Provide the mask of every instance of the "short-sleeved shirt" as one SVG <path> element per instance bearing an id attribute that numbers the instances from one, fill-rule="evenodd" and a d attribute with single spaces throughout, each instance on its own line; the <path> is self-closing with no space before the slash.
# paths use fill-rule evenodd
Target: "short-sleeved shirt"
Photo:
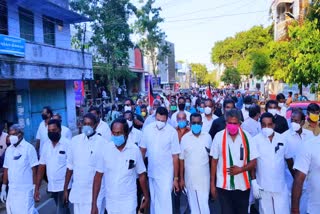
<path id="1" fill-rule="evenodd" d="M 156 179 L 160 178 L 164 178 L 173 180 L 173 164 L 172 155 L 179 154 L 180 152 L 180 148 L 177 131 L 171 126 L 167 124 L 165 127 L 160 130 L 159 131 L 156 125 L 156 122 L 154 122 L 147 126 L 143 131 L 140 147 L 146 149 L 148 154 L 148 176 Z"/>
<path id="2" fill-rule="evenodd" d="M 306 120 L 304 126 L 302 127 L 313 132 L 314 135 L 317 136 L 320 134 L 320 126 L 319 121 L 315 127 L 311 127 L 309 122 Z"/>
<path id="3" fill-rule="evenodd" d="M 6 140 L 6 139 L 8 135 L 7 133 L 3 132 L 2 131 L 0 138 L 0 155 L 1 157 L 4 153 L 7 147 Z"/>
<path id="4" fill-rule="evenodd" d="M 102 136 L 103 138 L 109 142 L 110 142 L 111 138 L 111 131 L 107 123 L 102 120 L 101 119 L 96 129 L 96 132 Z"/>
<path id="5" fill-rule="evenodd" d="M 120 206 L 128 206 L 128 210 L 134 209 L 137 205 L 137 191 L 136 180 L 137 176 L 145 172 L 146 170 L 143 160 L 142 155 L 139 149 L 136 145 L 132 144 L 126 144 L 122 151 L 121 151 L 112 143 L 104 145 L 104 156 L 99 160 L 96 167 L 96 171 L 104 174 L 105 187 L 106 199 L 107 210 L 117 211 Z"/>
<path id="6" fill-rule="evenodd" d="M 315 213 L 319 213 L 320 207 L 320 187 L 319 183 L 320 177 L 320 137 L 316 137 L 306 142 L 305 146 L 302 150 L 298 155 L 294 164 L 294 169 L 298 170 L 306 175 L 307 175 L 307 183 L 308 181 L 307 187 L 308 199 L 307 212 L 311 214 Z"/>
<path id="7" fill-rule="evenodd" d="M 33 187 L 33 177 L 32 168 L 38 165 L 38 160 L 35 148 L 29 143 L 23 139 L 16 148 L 14 145 L 9 146 L 6 151 L 4 163 L 3 167 L 8 169 L 8 175 L 9 187 L 11 190 L 24 191 L 30 191 Z"/>
<path id="8" fill-rule="evenodd" d="M 202 118 L 203 125 L 202 126 L 202 132 L 210 133 L 209 132 L 211 127 L 214 120 L 218 119 L 218 117 L 214 114 L 212 114 L 212 117 L 209 121 L 206 117 L 205 114 L 201 114 Z"/>
<path id="9" fill-rule="evenodd" d="M 133 127 L 132 128 L 130 132 L 128 137 L 127 144 L 131 144 L 134 145 L 139 146 L 141 140 L 142 134 L 143 133 L 139 130 Z"/>
<path id="10" fill-rule="evenodd" d="M 195 136 L 192 132 L 188 132 L 188 133 L 184 135 L 181 141 L 180 148 L 181 146 L 181 152 L 179 156 L 179 160 L 184 160 L 185 176 L 186 187 L 191 190 L 206 191 L 210 191 L 210 176 L 209 157 L 209 153 L 211 146 L 212 142 L 211 137 L 207 132 L 201 132 L 200 136 Z"/>
<path id="11" fill-rule="evenodd" d="M 261 129 L 261 124 L 257 121 L 251 118 L 252 117 L 247 117 L 249 118 L 245 119 L 241 126 L 243 130 L 247 131 L 252 137 L 253 137 L 260 133 Z"/>
<path id="12" fill-rule="evenodd" d="M 62 125 L 61 127 L 62 131 L 61 129 L 61 134 L 63 137 L 68 139 L 69 140 L 73 139 L 72 138 L 72 134 L 71 130 L 67 127 Z"/>
<path id="13" fill-rule="evenodd" d="M 218 159 L 217 171 L 216 175 L 217 177 L 217 181 L 216 186 L 223 189 L 223 157 L 222 150 L 224 130 L 222 130 L 215 135 L 210 152 L 210 156 L 215 159 Z M 240 153 L 240 149 L 244 142 L 242 142 L 242 137 L 239 132 L 236 137 L 234 142 L 229 134 L 227 132 L 226 137 L 227 151 L 230 147 L 230 151 L 233 158 L 233 165 L 241 167 L 245 165 L 244 158 L 241 161 Z M 244 191 L 247 190 L 244 178 L 243 173 L 234 176 L 235 189 Z M 252 141 L 250 134 L 244 131 L 247 137 L 250 149 L 250 160 L 254 160 L 259 156 L 256 150 L 256 146 Z M 226 190 L 232 190 L 230 183 L 230 177 L 231 176 L 227 175 Z M 229 168 L 230 166 L 229 156 L 228 153 L 226 155 L 227 161 L 226 159 L 227 166 L 225 167 Z"/>
<path id="14" fill-rule="evenodd" d="M 67 167 L 69 170 L 73 170 L 73 181 L 71 190 L 70 195 L 70 201 L 73 203 L 91 203 L 92 199 L 92 189 L 93 181 L 96 170 L 96 163 L 101 157 L 103 153 L 104 144 L 109 143 L 102 137 L 96 133 L 88 139 L 86 135 L 82 134 L 74 136 L 70 144 L 67 156 Z M 99 196 L 104 195 L 104 184 L 102 183 L 101 192 L 100 190 Z"/>
<path id="15" fill-rule="evenodd" d="M 256 146 L 258 154 L 259 152 L 259 157 L 257 158 L 256 177 L 257 182 L 265 191 L 272 192 L 283 192 L 287 189 L 285 176 L 286 162 L 285 160 L 290 158 L 287 144 L 283 136 L 275 132 L 271 143 L 270 138 L 266 137 L 261 133 L 254 137 L 252 140 Z"/>
<path id="16" fill-rule="evenodd" d="M 66 171 L 67 167 L 67 162 L 68 146 L 70 145 L 70 141 L 67 139 L 63 137 L 61 137 L 58 143 L 54 146 L 53 145 L 51 141 L 45 143 L 43 149 L 42 154 L 40 158 L 39 164 L 44 165 L 46 165 L 46 169 L 48 180 L 48 191 L 52 192 L 56 192 L 63 191 L 64 187 Z"/>
<path id="17" fill-rule="evenodd" d="M 46 125 L 44 119 L 40 124 L 37 131 L 36 138 L 36 139 L 40 140 L 39 154 L 41 155 L 42 151 L 43 145 L 45 142 L 49 141 L 48 134 L 48 126 Z"/>

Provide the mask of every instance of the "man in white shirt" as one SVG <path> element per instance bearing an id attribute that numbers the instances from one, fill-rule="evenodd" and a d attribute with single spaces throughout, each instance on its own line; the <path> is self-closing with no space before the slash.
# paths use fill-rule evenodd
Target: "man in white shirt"
<path id="1" fill-rule="evenodd" d="M 0 124 L 0 157 L 2 157 L 7 147 L 7 144 L 6 143 L 8 134 L 3 131 L 4 129 L 4 125 L 2 124 Z"/>
<path id="2" fill-rule="evenodd" d="M 209 133 L 211 126 L 213 121 L 218 118 L 214 113 L 215 110 L 214 103 L 211 99 L 207 99 L 206 101 L 205 99 L 205 104 L 204 113 L 200 116 L 202 116 L 202 121 L 203 123 L 202 128 L 202 132 Z"/>
<path id="3" fill-rule="evenodd" d="M 276 96 L 276 100 L 278 101 L 278 105 L 280 109 L 279 112 L 280 110 L 280 115 L 285 118 L 286 118 L 286 113 L 287 109 L 286 104 L 286 100 L 284 94 L 280 93 Z"/>
<path id="4" fill-rule="evenodd" d="M 225 112 L 226 124 L 226 128 L 215 135 L 210 152 L 210 156 L 212 156 L 211 167 L 211 179 L 210 184 L 212 197 L 215 198 L 219 195 L 219 200 L 222 212 L 222 213 L 243 214 L 248 212 L 250 188 L 249 172 L 255 168 L 256 164 L 256 159 L 258 156 L 255 146 L 252 141 L 250 134 L 244 131 L 240 127 L 241 115 L 237 109 L 232 109 Z"/>
<path id="5" fill-rule="evenodd" d="M 126 121 L 127 121 L 129 128 L 129 133 L 128 138 L 126 143 L 134 145 L 139 146 L 141 139 L 142 135 L 142 131 L 141 131 L 137 129 L 133 126 L 133 121 L 134 113 L 131 111 L 126 111 L 123 116 Z"/>
<path id="6" fill-rule="evenodd" d="M 97 161 L 101 158 L 104 146 L 108 142 L 95 131 L 98 124 L 97 118 L 93 113 L 89 113 L 84 116 L 82 131 L 82 133 L 73 137 L 68 150 L 67 169 L 64 187 L 64 203 L 72 202 L 74 206 L 74 214 L 90 213 L 91 211 L 93 178 L 94 178 Z M 100 214 L 104 213 L 105 208 L 104 200 L 105 196 L 104 191 L 100 191 L 97 203 L 98 209 Z M 70 195 L 68 189 L 72 177 L 73 175 L 73 180 Z M 104 190 L 104 185 L 102 182 L 102 190 Z"/>
<path id="7" fill-rule="evenodd" d="M 261 129 L 261 125 L 258 121 L 260 117 L 261 113 L 261 109 L 259 105 L 254 104 L 249 107 L 249 116 L 241 125 L 242 129 L 246 131 L 253 137 L 260 133 Z"/>
<path id="8" fill-rule="evenodd" d="M 295 108 L 292 112 L 291 117 L 291 128 L 284 133 L 283 134 L 285 140 L 287 145 L 289 154 L 293 159 L 295 161 L 296 157 L 301 150 L 305 145 L 306 141 L 307 141 L 315 137 L 312 131 L 305 129 L 303 126 L 305 122 L 305 117 L 304 113 L 300 110 Z M 307 198 L 308 200 L 307 186 L 306 181 L 303 186 L 302 197 L 301 195 L 300 202 L 300 212 L 303 213 L 307 213 Z M 286 170 L 286 182 L 290 196 L 291 194 L 293 182 L 293 178 L 290 173 L 289 170 Z"/>
<path id="9" fill-rule="evenodd" d="M 42 154 L 40 158 L 39 165 L 37 173 L 37 178 L 34 196 L 35 201 L 38 202 L 40 201 L 40 193 L 39 191 L 43 177 L 46 171 L 48 179 L 48 190 L 51 194 L 51 196 L 54 200 L 56 205 L 56 213 L 63 214 L 69 214 L 70 210 L 68 206 L 65 206 L 63 199 L 63 194 L 65 179 L 67 160 L 67 152 L 70 141 L 62 136 L 62 130 L 60 120 L 51 119 L 48 124 L 48 137 L 50 141 L 45 143 L 44 145 Z"/>
<path id="10" fill-rule="evenodd" d="M 104 155 L 98 162 L 93 186 L 93 199 L 92 214 L 98 214 L 96 203 L 101 184 L 103 178 L 105 182 L 106 202 L 106 207 L 108 214 L 136 214 L 137 202 L 137 191 L 136 180 L 138 175 L 139 181 L 144 197 L 144 201 L 141 206 L 140 210 L 147 208 L 150 200 L 147 184 L 146 170 L 140 150 L 135 144 L 128 144 L 129 127 L 126 120 L 119 118 L 114 121 L 111 126 L 112 134 L 112 143 L 105 144 Z"/>
<path id="11" fill-rule="evenodd" d="M 191 120 L 190 119 L 190 114 L 191 116 L 190 112 L 186 111 L 185 108 L 186 99 L 183 97 L 179 97 L 178 100 L 178 111 L 175 112 L 171 117 L 171 119 L 174 125 L 174 127 L 177 127 L 178 123 L 177 122 L 177 114 L 182 111 L 184 111 L 186 113 L 187 117 L 187 121 Z"/>
<path id="12" fill-rule="evenodd" d="M 211 146 L 212 141 L 210 135 L 206 132 L 202 132 L 202 116 L 198 113 L 193 113 L 190 118 L 191 122 L 191 132 L 189 132 L 182 137 L 181 144 L 181 152 L 179 156 L 180 162 L 180 188 L 183 189 L 186 187 L 187 191 L 189 205 L 192 213 L 194 214 L 198 213 L 205 214 L 210 214 L 209 206 L 208 201 L 209 201 L 210 187 L 210 176 L 209 157 L 209 153 Z"/>
<path id="13" fill-rule="evenodd" d="M 299 209 L 300 198 L 302 194 L 303 186 L 304 182 L 306 178 L 308 179 L 307 192 L 308 192 L 307 213 L 311 214 L 315 214 L 319 213 L 320 207 L 320 187 L 319 183 L 320 177 L 320 137 L 318 136 L 304 143 L 306 144 L 301 148 L 301 152 L 298 154 L 294 164 L 295 174 L 294 182 L 292 192 L 291 210 L 291 214 L 298 214 L 302 213 Z"/>
<path id="14" fill-rule="evenodd" d="M 289 214 L 290 210 L 289 205 L 289 196 L 286 185 L 285 175 L 286 163 L 293 174 L 292 168 L 293 162 L 289 155 L 287 145 L 283 136 L 274 131 L 275 123 L 275 119 L 271 113 L 263 113 L 260 119 L 262 130 L 259 134 L 252 139 L 256 146 L 259 156 L 257 160 L 256 174 L 252 174 L 252 184 L 253 194 L 256 199 L 259 199 L 259 210 L 260 214 Z"/>
<path id="15" fill-rule="evenodd" d="M 3 167 L 4 169 L 3 182 L 1 190 L 0 198 L 3 203 L 6 199 L 6 209 L 8 214 L 31 214 L 38 213 L 34 206 L 33 192 L 34 190 L 34 183 L 36 179 L 36 167 L 38 164 L 37 154 L 35 148 L 31 144 L 24 140 L 23 135 L 24 137 L 23 129 L 17 124 L 15 124 L 10 127 L 9 132 L 9 139 L 11 144 L 6 151 L 6 153 Z M 9 181 L 9 187 L 8 198 L 7 196 L 6 189 Z"/>
<path id="16" fill-rule="evenodd" d="M 249 94 L 249 96 L 245 96 L 244 99 L 244 105 L 242 109 L 241 109 L 243 117 L 244 122 L 248 117 L 249 119 L 249 109 L 253 102 L 252 103 L 252 98 Z"/>
<path id="17" fill-rule="evenodd" d="M 144 158 L 147 151 L 148 155 L 148 170 L 149 184 L 151 196 L 151 204 L 150 208 L 151 214 L 159 214 L 161 213 L 172 214 L 172 202 L 171 193 L 173 186 L 175 191 L 179 191 L 178 174 L 179 176 L 179 157 L 180 149 L 177 131 L 171 126 L 167 124 L 168 116 L 168 110 L 163 107 L 159 107 L 156 112 L 156 122 L 149 125 L 144 129 L 140 146 Z"/>
<path id="18" fill-rule="evenodd" d="M 42 150 L 43 144 L 49 140 L 48 137 L 48 123 L 51 118 L 52 118 L 53 114 L 52 108 L 48 106 L 44 106 L 42 112 L 42 121 L 39 126 L 36 135 L 36 150 L 39 156 L 41 156 L 41 152 Z"/>
<path id="19" fill-rule="evenodd" d="M 160 103 L 160 101 L 156 99 L 157 100 L 154 100 L 152 108 L 152 113 L 150 114 L 149 115 L 145 121 L 143 125 L 143 126 L 142 130 L 150 124 L 156 121 L 156 112 L 157 108 L 161 106 Z M 168 117 L 167 123 L 171 125 L 173 127 L 175 127 L 175 123 L 169 118 Z"/>
<path id="20" fill-rule="evenodd" d="M 105 140 L 109 142 L 111 139 L 111 131 L 107 123 L 102 120 L 101 117 L 101 112 L 99 108 L 97 107 L 91 107 L 88 112 L 93 114 L 97 117 L 98 123 L 98 124 L 95 130 L 97 134 L 98 134 L 104 138 Z"/>
<path id="21" fill-rule="evenodd" d="M 72 138 L 72 134 L 71 130 L 67 127 L 63 125 L 62 124 L 62 118 L 60 114 L 59 113 L 55 113 L 52 118 L 53 119 L 60 121 L 61 125 L 61 136 L 69 140 L 73 139 Z"/>

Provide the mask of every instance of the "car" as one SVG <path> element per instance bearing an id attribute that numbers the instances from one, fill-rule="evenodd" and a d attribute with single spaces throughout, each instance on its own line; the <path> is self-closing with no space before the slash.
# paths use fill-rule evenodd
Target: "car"
<path id="1" fill-rule="evenodd" d="M 307 108 L 310 103 L 317 103 L 320 107 L 320 101 L 303 101 L 299 102 L 295 102 L 291 103 L 287 110 L 286 114 L 286 118 L 289 119 L 291 118 L 292 110 L 296 108 L 298 108 L 302 109 L 303 112 L 306 116 L 307 114 Z"/>

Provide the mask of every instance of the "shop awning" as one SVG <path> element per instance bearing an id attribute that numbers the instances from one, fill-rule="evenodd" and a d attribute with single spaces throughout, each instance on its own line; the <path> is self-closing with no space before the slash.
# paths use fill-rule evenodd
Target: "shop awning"
<path id="1" fill-rule="evenodd" d="M 16 4 L 26 9 L 36 12 L 38 12 L 47 16 L 58 19 L 66 23 L 72 24 L 73 23 L 78 23 L 83 22 L 90 21 L 90 19 L 77 13 L 72 11 L 53 3 L 53 2 L 46 0 L 36 0 L 38 1 L 30 0 L 14 0 Z"/>

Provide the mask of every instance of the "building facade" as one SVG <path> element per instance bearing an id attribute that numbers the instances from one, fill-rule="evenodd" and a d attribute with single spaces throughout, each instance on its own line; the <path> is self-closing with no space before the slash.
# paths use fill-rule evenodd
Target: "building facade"
<path id="1" fill-rule="evenodd" d="M 36 1 L 30 0 L 0 0 L 0 21 L 0 101 L 0 122 L 5 122 L 7 126 L 17 122 L 25 128 L 25 139 L 30 140 L 35 139 L 36 132 L 41 119 L 42 106 L 51 106 L 54 112 L 62 114 L 63 120 L 63 124 L 76 131 L 76 111 L 74 85 L 75 80 L 93 79 L 92 66 L 92 56 L 86 53 L 82 53 L 71 49 L 70 24 L 79 22 L 88 21 L 87 18 L 80 15 L 69 10 L 69 5 L 68 0 L 40 0 Z"/>

